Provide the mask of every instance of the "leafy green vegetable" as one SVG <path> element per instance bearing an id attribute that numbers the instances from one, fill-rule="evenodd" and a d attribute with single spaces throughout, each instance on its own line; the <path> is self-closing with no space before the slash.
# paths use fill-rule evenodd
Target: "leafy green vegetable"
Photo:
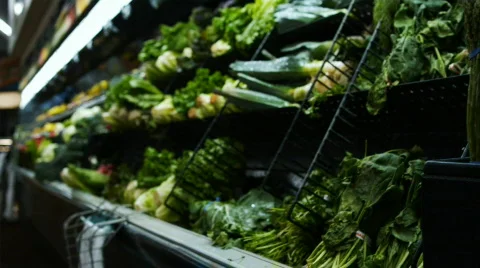
<path id="1" fill-rule="evenodd" d="M 43 139 L 38 146 L 37 151 L 38 156 L 37 154 L 36 162 L 39 163 L 45 162 L 47 163 L 52 162 L 55 158 L 55 152 L 58 148 L 58 144 L 54 143 L 52 143 L 52 141 L 48 139 Z"/>
<path id="2" fill-rule="evenodd" d="M 215 244 L 225 247 L 236 246 L 241 246 L 242 242 L 242 237 L 253 232 L 263 230 L 272 225 L 270 210 L 279 205 L 275 198 L 262 190 L 257 189 L 253 189 L 243 196 L 236 202 L 227 202 L 201 201 L 193 203 L 190 207 L 190 215 L 193 222 L 193 230 L 202 234 L 206 234 L 213 239 Z"/>
<path id="3" fill-rule="evenodd" d="M 214 44 L 211 49 L 213 55 L 220 56 L 230 51 L 229 47 L 240 52 L 246 52 L 257 42 L 270 32 L 275 27 L 274 13 L 277 6 L 286 0 L 255 0 L 255 2 L 248 4 L 243 7 L 230 7 L 222 10 L 220 16 L 213 18 L 212 25 L 208 27 L 206 31 L 211 42 L 219 42 L 223 45 Z"/>
<path id="4" fill-rule="evenodd" d="M 213 43 L 219 40 L 221 40 L 225 43 L 230 46 L 234 46 L 236 41 L 236 36 L 241 33 L 246 26 L 251 20 L 251 18 L 246 7 L 241 8 L 237 7 L 231 7 L 220 10 L 220 16 L 213 18 L 211 26 L 207 27 L 207 32 L 211 42 Z"/>
<path id="5" fill-rule="evenodd" d="M 374 84 L 369 93 L 367 107 L 370 113 L 377 114 L 386 102 L 386 90 L 390 87 L 402 83 L 459 74 L 463 72 L 466 61 L 461 52 L 465 46 L 462 35 L 463 14 L 460 4 L 455 1 L 435 0 L 436 1 L 416 0 L 403 1 L 400 5 L 397 1 L 388 1 L 378 0 L 375 7 L 374 16 L 376 20 L 382 19 L 382 26 L 387 32 L 391 33 L 392 41 L 391 45 L 392 49 L 383 62 L 381 73 L 376 79 Z M 380 41 L 385 45 L 389 41 L 384 38 Z M 390 15 L 396 10 L 395 16 Z"/>
<path id="6" fill-rule="evenodd" d="M 170 51 L 180 53 L 186 48 L 192 46 L 201 35 L 200 28 L 194 22 L 188 21 L 190 22 L 181 22 L 176 24 L 172 26 L 161 25 L 160 30 L 160 38 L 157 40 L 149 40 L 145 42 L 141 52 L 139 54 L 139 60 L 143 62 L 152 60 L 154 61 L 165 52 Z"/>
<path id="7" fill-rule="evenodd" d="M 148 213 L 154 213 L 157 208 L 164 203 L 166 199 L 170 193 L 175 183 L 175 175 L 170 175 L 165 181 L 155 187 L 151 188 L 140 195 L 135 201 L 134 206 L 136 210 Z"/>
<path id="8" fill-rule="evenodd" d="M 141 188 L 149 188 L 160 185 L 164 181 L 172 174 L 175 172 L 176 166 L 176 161 L 173 153 L 166 150 L 159 152 L 153 148 L 149 147 L 145 150 L 143 164 L 141 168 L 138 173 L 138 186 Z"/>
<path id="9" fill-rule="evenodd" d="M 363 263 L 363 267 L 409 267 L 415 250 L 416 250 L 416 244 L 420 237 L 420 221 L 418 212 L 419 210 L 419 193 L 421 186 L 421 182 L 423 175 L 424 160 L 418 159 L 409 162 L 409 167 L 404 177 L 410 183 L 405 208 L 390 222 L 380 229 L 377 241 L 378 247 L 375 253 L 367 257 Z"/>
<path id="10" fill-rule="evenodd" d="M 270 211 L 274 216 L 274 229 L 256 233 L 252 235 L 246 236 L 244 240 L 246 249 L 276 261 L 282 262 L 294 267 L 305 263 L 306 259 L 320 241 L 320 234 L 324 228 L 326 223 L 335 215 L 338 196 L 349 183 L 352 177 L 350 173 L 357 163 L 354 158 L 348 155 L 341 164 L 339 176 L 333 177 L 320 170 L 313 171 L 310 178 L 312 185 L 306 185 L 307 189 L 301 192 L 299 204 L 294 207 L 291 215 L 293 222 L 286 218 L 286 212 L 291 209 L 291 201 L 289 197 L 285 198 L 285 203 L 283 207 Z M 313 234 L 305 230 L 316 230 L 318 233 Z M 311 211 L 302 208 L 307 206 Z"/>
<path id="11" fill-rule="evenodd" d="M 116 130 L 119 129 L 125 129 L 143 127 L 155 127 L 154 123 L 148 115 L 142 111 L 137 109 L 131 110 L 127 110 L 127 108 L 118 106 L 117 104 L 113 104 L 108 111 L 102 114 L 102 118 L 107 125 L 111 128 Z"/>
<path id="12" fill-rule="evenodd" d="M 115 168 L 103 192 L 103 196 L 108 200 L 112 202 L 123 204 L 133 204 L 135 199 L 131 199 L 134 194 L 127 194 L 127 192 L 135 192 L 137 186 L 137 182 L 135 180 L 135 175 L 129 167 L 125 164 L 121 164 Z"/>
<path id="13" fill-rule="evenodd" d="M 243 145 L 233 140 L 226 138 L 218 138 L 216 139 L 207 139 L 203 146 L 191 160 L 191 163 L 187 166 L 193 153 L 188 151 L 184 152 L 182 158 L 178 160 L 178 167 L 176 172 L 180 187 L 188 192 L 193 193 L 202 200 L 212 200 L 218 197 L 224 200 L 232 199 L 234 187 L 243 183 L 243 170 L 245 163 L 243 156 Z"/>
<path id="14" fill-rule="evenodd" d="M 397 150 L 375 155 L 369 156 L 361 160 L 348 161 L 354 164 L 346 174 L 350 174 L 353 183 L 343 191 L 338 207 L 338 211 L 331 221 L 327 232 L 323 235 L 323 239 L 307 260 L 308 265 L 312 267 L 329 267 L 339 265 L 339 267 L 349 267 L 359 262 L 365 262 L 370 248 L 368 240 L 377 237 L 379 230 L 402 210 L 401 201 L 404 191 L 403 180 L 411 171 L 407 170 L 409 160 L 418 158 L 419 151 L 415 148 L 410 151 Z"/>
<path id="15" fill-rule="evenodd" d="M 185 119 L 185 115 L 181 114 L 175 109 L 172 96 L 168 95 L 167 95 L 163 101 L 154 107 L 152 108 L 151 113 L 154 120 L 156 122 L 160 124 L 167 124 L 172 122 L 184 120 Z"/>
<path id="16" fill-rule="evenodd" d="M 375 0 L 374 3 L 373 16 L 374 24 L 381 22 L 380 30 L 382 34 L 380 37 L 380 41 L 381 45 L 388 49 L 391 49 L 391 42 L 390 37 L 393 31 L 394 19 L 395 14 L 397 11 L 402 0 Z"/>
<path id="17" fill-rule="evenodd" d="M 189 81 L 185 87 L 176 91 L 173 97 L 172 101 L 173 105 L 178 113 L 186 116 L 190 108 L 195 107 L 195 103 L 198 96 L 203 93 L 212 93 L 216 89 L 222 88 L 225 82 L 226 78 L 219 72 L 214 72 L 212 75 L 208 69 L 201 68 L 197 70 L 196 75 L 193 80 Z"/>
<path id="18" fill-rule="evenodd" d="M 122 201 L 127 204 L 134 204 L 135 200 L 142 194 L 147 190 L 144 188 L 140 188 L 138 185 L 138 181 L 136 180 L 132 180 L 123 188 L 122 195 Z"/>
<path id="19" fill-rule="evenodd" d="M 268 230 L 247 235 L 244 238 L 244 248 L 247 250 L 263 256 L 272 260 L 287 264 L 294 267 L 304 264 L 305 261 L 309 254 L 315 246 L 315 238 L 304 230 L 290 221 L 286 217 L 286 210 L 289 208 L 283 207 L 270 210 L 275 227 L 274 229 Z"/>
<path id="20" fill-rule="evenodd" d="M 124 75 L 120 81 L 112 86 L 107 92 L 106 106 L 109 108 L 116 104 L 123 107 L 133 107 L 143 109 L 149 109 L 161 102 L 164 98 L 164 94 L 148 81 L 137 78 L 131 75 Z"/>
<path id="21" fill-rule="evenodd" d="M 282 3 L 287 2 L 284 0 L 257 0 L 250 6 L 248 6 L 252 19 L 246 27 L 240 34 L 236 36 L 236 47 L 241 51 L 245 51 L 251 47 L 254 43 L 262 38 L 272 31 L 275 25 L 275 21 L 273 16 L 277 6 Z"/>
<path id="22" fill-rule="evenodd" d="M 181 217 L 176 212 L 171 210 L 166 206 L 166 202 L 168 197 L 174 189 L 176 182 L 175 175 L 171 175 L 158 186 L 145 191 L 138 196 L 134 202 L 134 206 L 137 211 L 145 212 L 146 213 L 151 214 L 160 219 L 168 222 L 175 223 L 181 220 Z"/>

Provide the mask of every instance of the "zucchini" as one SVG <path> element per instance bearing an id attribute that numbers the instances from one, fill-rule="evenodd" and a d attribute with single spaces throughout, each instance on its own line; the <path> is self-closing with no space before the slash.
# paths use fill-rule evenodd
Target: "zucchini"
<path id="1" fill-rule="evenodd" d="M 282 57 L 274 60 L 266 61 L 239 61 L 235 62 L 230 65 L 231 70 L 237 74 L 242 73 L 261 79 L 269 81 L 300 79 L 304 79 L 310 76 L 309 72 L 304 70 L 304 66 L 308 64 L 310 60 L 308 56 L 302 53 L 301 55 Z"/>

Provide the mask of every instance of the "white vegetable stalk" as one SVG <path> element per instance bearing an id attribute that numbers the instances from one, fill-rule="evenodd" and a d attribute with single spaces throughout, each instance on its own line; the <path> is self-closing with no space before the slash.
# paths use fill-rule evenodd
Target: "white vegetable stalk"
<path id="1" fill-rule="evenodd" d="M 232 48 L 230 44 L 223 40 L 219 40 L 213 44 L 210 49 L 213 57 L 218 57 L 227 54 Z"/>
<path id="2" fill-rule="evenodd" d="M 161 72 L 166 73 L 173 73 L 177 71 L 178 65 L 177 58 L 175 53 L 171 51 L 167 51 L 160 55 L 157 59 L 155 65 Z"/>

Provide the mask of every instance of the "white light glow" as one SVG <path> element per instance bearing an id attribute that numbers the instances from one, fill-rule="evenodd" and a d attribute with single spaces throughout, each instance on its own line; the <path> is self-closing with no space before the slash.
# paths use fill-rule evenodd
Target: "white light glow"
<path id="1" fill-rule="evenodd" d="M 9 37 L 12 33 L 12 29 L 6 22 L 1 19 L 0 20 L 0 31 L 4 33 L 5 35 Z"/>
<path id="2" fill-rule="evenodd" d="M 11 146 L 13 143 L 12 139 L 0 139 L 0 146 Z"/>
<path id="3" fill-rule="evenodd" d="M 133 0 L 99 0 L 98 2 L 87 15 L 63 42 L 42 67 L 22 91 L 20 107 L 23 109 L 38 92 L 83 48 L 101 31 L 104 26 L 119 13 L 125 5 L 129 4 Z"/>
<path id="4" fill-rule="evenodd" d="M 16 2 L 14 5 L 14 13 L 17 17 L 18 16 L 23 13 L 24 8 L 24 4 L 21 2 Z"/>

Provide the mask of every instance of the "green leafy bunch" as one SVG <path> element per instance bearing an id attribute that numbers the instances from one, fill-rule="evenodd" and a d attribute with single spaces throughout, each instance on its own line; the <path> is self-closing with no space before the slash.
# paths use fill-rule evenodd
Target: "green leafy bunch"
<path id="1" fill-rule="evenodd" d="M 173 97 L 173 102 L 174 106 L 178 113 L 186 115 L 189 109 L 195 106 L 195 102 L 198 96 L 203 93 L 212 93 L 216 89 L 220 89 L 224 84 L 227 78 L 219 72 L 210 73 L 210 70 L 203 68 L 198 69 L 194 78 L 190 81 L 189 81 L 185 87 L 176 91 Z"/>
<path id="2" fill-rule="evenodd" d="M 274 29 L 275 25 L 274 14 L 277 6 L 282 3 L 287 2 L 284 0 L 255 0 L 255 2 L 246 5 L 242 7 L 230 7 L 222 10 L 220 16 L 216 17 L 212 20 L 212 25 L 207 28 L 207 32 L 211 41 L 214 42 L 220 40 L 224 41 L 237 50 L 242 52 L 246 52 L 258 41 Z"/>
<path id="3" fill-rule="evenodd" d="M 122 107 L 133 108 L 139 108 L 144 110 L 149 109 L 161 102 L 164 98 L 164 94 L 150 82 L 136 77 L 132 75 L 124 75 L 118 82 L 110 86 L 110 88 L 106 94 L 107 98 L 105 104 L 107 108 L 111 107 L 114 103 Z"/>
<path id="4" fill-rule="evenodd" d="M 465 50 L 465 44 L 463 40 L 463 12 L 460 4 L 455 1 L 437 0 L 432 1 L 422 0 L 406 0 L 401 2 L 378 0 L 374 12 L 374 18 L 387 23 L 382 26 L 391 40 L 381 40 L 388 48 L 391 42 L 391 50 L 384 60 L 381 71 L 369 93 L 367 110 L 376 115 L 386 102 L 386 89 L 391 86 L 407 82 L 458 75 L 467 72 L 466 62 L 468 56 Z M 396 10 L 393 16 L 392 10 Z"/>
<path id="5" fill-rule="evenodd" d="M 421 150 L 415 147 L 411 150 L 395 150 L 352 161 L 355 165 L 350 169 L 351 183 L 341 194 L 336 214 L 329 222 L 329 226 L 320 243 L 307 260 L 308 264 L 312 267 L 319 267 L 323 265 L 327 267 L 349 267 L 369 261 L 373 244 L 368 242 L 370 238 L 375 241 L 383 226 L 393 220 L 403 208 L 402 203 L 406 191 L 405 186 L 409 180 L 412 168 L 417 168 L 415 160 L 420 161 Z M 419 189 L 410 191 L 408 196 L 415 196 Z"/>
<path id="6" fill-rule="evenodd" d="M 246 236 L 244 239 L 246 249 L 276 261 L 295 267 L 303 265 L 309 256 L 321 240 L 320 234 L 324 232 L 326 224 L 334 217 L 337 211 L 337 203 L 342 192 L 349 184 L 356 172 L 357 159 L 348 154 L 341 163 L 338 176 L 332 176 L 319 169 L 313 171 L 309 179 L 310 183 L 305 186 L 298 201 L 300 205 L 297 205 L 292 208 L 292 200 L 291 196 L 286 196 L 283 207 L 270 210 L 273 216 L 274 228 Z M 287 211 L 291 210 L 291 216 L 293 221 L 287 218 Z M 313 229 L 318 233 L 312 234 Z M 306 206 L 309 210 L 304 209 Z"/>
<path id="7" fill-rule="evenodd" d="M 243 147 L 240 143 L 228 138 L 218 138 L 216 139 L 207 139 L 201 149 L 193 156 L 193 152 L 184 152 L 183 156 L 178 163 L 178 168 L 176 172 L 180 187 L 190 192 L 194 193 L 203 200 L 213 200 L 219 196 L 224 200 L 229 200 L 233 195 L 233 188 L 242 182 L 242 176 L 245 163 L 243 156 Z"/>
<path id="8" fill-rule="evenodd" d="M 160 25 L 160 35 L 157 39 L 153 39 L 145 41 L 144 45 L 138 57 L 141 62 L 154 61 L 161 55 L 167 51 L 170 51 L 180 53 L 186 48 L 191 48 L 196 52 L 200 52 L 207 49 L 208 45 L 204 44 L 206 40 L 203 30 L 204 27 L 211 22 L 213 14 L 209 9 L 200 7 L 193 10 L 188 21 L 186 22 L 179 22 L 172 26 L 164 25 Z"/>
<path id="9" fill-rule="evenodd" d="M 164 181 L 172 174 L 175 172 L 177 166 L 175 157 L 174 153 L 167 150 L 163 150 L 159 153 L 155 148 L 149 147 L 145 150 L 143 164 L 137 175 L 138 185 L 142 188 L 149 188 L 160 185 Z"/>
<path id="10" fill-rule="evenodd" d="M 193 203 L 190 207 L 190 216 L 193 223 L 193 230 L 199 233 L 205 234 L 213 239 L 215 245 L 226 247 L 234 246 L 239 247 L 243 247 L 243 242 L 242 238 L 250 234 L 267 229 L 272 226 L 272 218 L 271 209 L 279 206 L 279 202 L 271 195 L 260 189 L 253 189 L 236 201 L 237 202 L 200 201 Z"/>

